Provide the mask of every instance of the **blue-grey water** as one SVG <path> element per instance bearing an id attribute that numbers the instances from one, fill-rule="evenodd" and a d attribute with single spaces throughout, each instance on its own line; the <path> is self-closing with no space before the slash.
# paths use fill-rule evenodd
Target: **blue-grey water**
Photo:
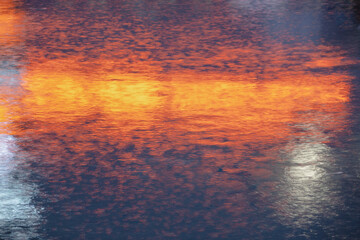
<path id="1" fill-rule="evenodd" d="M 0 239 L 6 240 L 179 239 L 298 239 L 360 239 L 360 2 L 355 0 L 53 0 L 0 0 Z"/>

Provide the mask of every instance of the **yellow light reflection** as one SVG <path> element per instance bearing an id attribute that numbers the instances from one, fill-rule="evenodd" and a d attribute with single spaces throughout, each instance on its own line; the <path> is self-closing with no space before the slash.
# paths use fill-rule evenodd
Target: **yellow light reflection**
<path id="1" fill-rule="evenodd" d="M 119 118 L 121 113 L 132 114 L 134 119 L 145 119 L 150 117 L 161 104 L 161 98 L 157 94 L 160 85 L 158 81 L 149 79 L 135 75 L 119 76 L 112 74 L 110 79 L 105 79 L 97 74 L 91 75 L 83 75 L 78 72 L 69 71 L 65 72 L 58 72 L 52 67 L 42 66 L 41 71 L 30 72 L 25 75 L 23 87 L 31 92 L 31 95 L 23 100 L 30 111 L 40 119 L 46 120 L 55 116 L 60 121 L 65 122 L 74 120 L 74 117 L 85 116 L 93 111 L 99 111 L 103 112 L 110 118 Z M 51 62 L 50 66 L 55 63 Z"/>
<path id="2" fill-rule="evenodd" d="M 143 76 L 139 74 L 118 74 L 100 75 L 96 73 L 83 75 L 75 71 L 59 72 L 52 66 L 58 66 L 57 62 L 52 61 L 49 68 L 43 65 L 37 71 L 29 71 L 24 77 L 23 87 L 31 93 L 23 100 L 27 107 L 41 118 L 50 118 L 56 113 L 66 117 L 86 115 L 93 109 L 100 109 L 114 119 L 119 119 L 119 112 L 138 114 L 138 119 L 151 118 L 165 106 L 171 107 L 166 111 L 172 111 L 183 117 L 189 117 L 199 115 L 217 115 L 228 119 L 227 123 L 223 122 L 222 124 L 249 124 L 254 127 L 264 122 L 273 123 L 296 121 L 296 112 L 301 111 L 306 111 L 319 108 L 323 111 L 334 111 L 328 108 L 331 104 L 340 104 L 348 101 L 349 87 L 346 81 L 348 77 L 344 75 L 334 74 L 325 76 L 297 75 L 272 81 L 256 82 L 252 80 L 248 80 L 247 76 L 240 76 L 213 74 L 170 74 L 168 81 L 159 81 L 155 77 Z M 270 133 L 269 128 L 263 131 Z"/>
<path id="3" fill-rule="evenodd" d="M 251 142 L 272 143 L 289 138 L 294 133 L 291 126 L 303 123 L 302 112 L 317 111 L 324 112 L 330 118 L 346 113 L 343 108 L 349 97 L 348 76 L 339 74 L 324 75 L 299 72 L 280 73 L 274 80 L 255 81 L 251 74 L 243 75 L 210 73 L 204 74 L 186 72 L 168 73 L 165 80 L 155 74 L 149 75 L 96 71 L 73 68 L 76 63 L 70 60 L 52 60 L 42 64 L 30 66 L 23 79 L 23 86 L 29 93 L 22 101 L 27 113 L 44 122 L 59 123 L 73 122 L 80 118 L 100 114 L 105 122 L 126 132 L 129 137 L 135 129 L 149 130 L 156 126 L 169 129 L 165 134 L 175 145 L 192 144 L 211 144 L 207 137 L 214 138 L 226 136 L 229 141 L 220 144 L 237 149 L 241 152 L 233 153 L 240 156 L 244 144 Z M 323 129 L 341 129 L 344 124 L 340 121 L 328 121 L 323 123 Z M 156 138 L 157 132 L 148 131 L 143 139 Z M 158 153 L 160 156 L 162 149 L 157 145 Z M 104 127 L 100 127 L 92 131 L 99 131 Z M 172 118 L 178 120 L 169 122 Z"/>
<path id="4" fill-rule="evenodd" d="M 1 105 L 0 106 L 0 122 L 5 122 L 6 120 L 6 116 L 7 108 L 5 106 Z"/>

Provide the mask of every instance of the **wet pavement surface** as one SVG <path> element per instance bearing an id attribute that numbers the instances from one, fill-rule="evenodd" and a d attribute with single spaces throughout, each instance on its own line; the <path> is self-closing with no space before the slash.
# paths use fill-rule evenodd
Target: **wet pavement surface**
<path id="1" fill-rule="evenodd" d="M 0 4 L 0 239 L 137 239 L 359 239 L 360 233 L 360 1 L 230 0 L 132 0 L 48 0 L 2 0 Z"/>

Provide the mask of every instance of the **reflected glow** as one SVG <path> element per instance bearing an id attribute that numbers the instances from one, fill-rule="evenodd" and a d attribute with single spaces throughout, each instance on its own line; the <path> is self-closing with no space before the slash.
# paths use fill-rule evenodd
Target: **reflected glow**
<path id="1" fill-rule="evenodd" d="M 293 74 L 287 75 L 283 73 L 277 76 L 277 80 L 257 82 L 248 75 L 193 74 L 169 73 L 167 81 L 160 81 L 154 76 L 146 76 L 139 74 L 122 74 L 118 73 L 102 74 L 89 70 L 87 76 L 76 70 L 71 70 L 72 62 L 52 61 L 35 68 L 25 74 L 23 87 L 31 93 L 22 100 L 28 111 L 39 119 L 49 119 L 62 122 L 72 121 L 77 117 L 89 115 L 91 111 L 100 111 L 113 121 L 120 121 L 125 118 L 132 121 L 143 121 L 152 122 L 157 120 L 159 109 L 165 117 L 170 114 L 174 117 L 191 118 L 194 124 L 198 121 L 209 124 L 218 129 L 245 130 L 257 131 L 257 134 L 286 136 L 286 127 L 283 123 L 289 123 L 293 124 L 304 119 L 298 118 L 298 112 L 317 109 L 326 112 L 336 112 L 338 108 L 348 101 L 349 86 L 347 84 L 348 76 L 336 74 L 329 75 Z M 201 116 L 212 116 L 218 119 L 205 119 Z M 330 122 L 326 125 L 339 124 L 338 122 Z M 184 129 L 193 126 L 178 126 Z"/>
<path id="2" fill-rule="evenodd" d="M 310 13 L 316 21 L 316 26 L 309 25 L 306 18 L 294 18 L 285 1 L 268 1 L 263 5 L 242 1 L 189 1 L 182 3 L 175 1 L 120 1 L 68 1 L 34 3 L 26 1 L 18 9 L 24 9 L 25 35 L 18 32 L 16 16 L 7 18 L 6 26 L 16 39 L 8 38 L 4 48 L 12 52 L 24 42 L 24 52 L 9 54 L 26 54 L 23 70 L 17 70 L 18 60 L 14 58 L 1 65 L 0 74 L 8 79 L 0 82 L 0 120 L 4 126 L 3 137 L 11 140 L 16 149 L 6 151 L 18 163 L 13 166 L 8 162 L 3 188 L 10 189 L 13 183 L 20 186 L 18 191 L 5 190 L 4 198 L 10 207 L 23 204 L 34 226 L 41 220 L 30 198 L 37 195 L 33 203 L 44 207 L 46 219 L 41 226 L 49 236 L 61 239 L 88 239 L 107 238 L 126 239 L 130 236 L 141 238 L 177 237 L 189 239 L 226 239 L 245 234 L 243 239 L 263 239 L 267 232 L 306 229 L 332 209 L 329 199 L 340 205 L 338 194 L 331 189 L 333 182 L 328 173 L 335 155 L 330 143 L 341 133 L 347 131 L 352 79 L 343 67 L 356 63 L 337 47 L 319 41 L 321 24 L 320 10 L 315 8 Z M 294 32 L 288 33 L 288 28 L 273 22 L 282 21 L 284 14 L 303 30 L 299 42 Z M 11 178 L 16 172 L 26 172 L 32 177 L 16 180 Z M 26 184 L 26 180 L 34 182 L 34 187 Z M 1 38 L 8 35 L 0 32 Z M 8 217 L 8 222 L 17 222 Z"/>

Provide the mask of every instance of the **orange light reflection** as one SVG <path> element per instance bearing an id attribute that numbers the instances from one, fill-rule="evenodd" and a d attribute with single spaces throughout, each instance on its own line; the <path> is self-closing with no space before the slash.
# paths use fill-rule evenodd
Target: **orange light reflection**
<path id="1" fill-rule="evenodd" d="M 348 76 L 337 73 L 324 75 L 302 71 L 294 72 L 281 72 L 272 80 L 257 81 L 251 74 L 245 75 L 189 72 L 168 73 L 165 78 L 155 74 L 149 75 L 96 71 L 85 69 L 80 70 L 72 68 L 77 63 L 69 59 L 68 61 L 60 60 L 54 60 L 38 65 L 31 66 L 25 75 L 23 87 L 30 93 L 22 101 L 25 108 L 30 115 L 41 121 L 55 123 L 73 122 L 80 118 L 100 113 L 106 125 L 110 125 L 126 133 L 130 136 L 134 130 L 150 130 L 145 134 L 158 134 L 151 130 L 156 126 L 170 130 L 166 134 L 171 142 L 184 141 L 193 144 L 207 143 L 206 137 L 218 137 L 226 135 L 230 141 L 222 145 L 238 145 L 247 142 L 258 141 L 262 142 L 279 140 L 288 138 L 293 133 L 293 129 L 288 126 L 300 124 L 304 120 L 301 116 L 300 112 L 318 111 L 338 117 L 343 113 L 344 104 L 349 100 L 349 93 Z M 330 121 L 325 123 L 324 128 L 332 129 L 341 128 L 342 123 L 338 121 Z M 155 138 L 158 136 L 147 136 L 147 138 Z"/>
<path id="2" fill-rule="evenodd" d="M 13 0 L 5 0 L 0 2 L 0 59 L 1 63 L 0 70 L 0 134 L 4 134 L 8 133 L 7 124 L 12 119 L 16 118 L 16 114 L 14 110 L 17 107 L 9 103 L 9 98 L 16 99 L 18 92 L 17 86 L 14 82 L 19 78 L 17 70 L 13 65 L 19 64 L 14 59 L 15 52 L 21 48 L 22 38 L 22 29 L 21 24 L 23 20 L 23 12 L 15 10 L 15 5 Z"/>

